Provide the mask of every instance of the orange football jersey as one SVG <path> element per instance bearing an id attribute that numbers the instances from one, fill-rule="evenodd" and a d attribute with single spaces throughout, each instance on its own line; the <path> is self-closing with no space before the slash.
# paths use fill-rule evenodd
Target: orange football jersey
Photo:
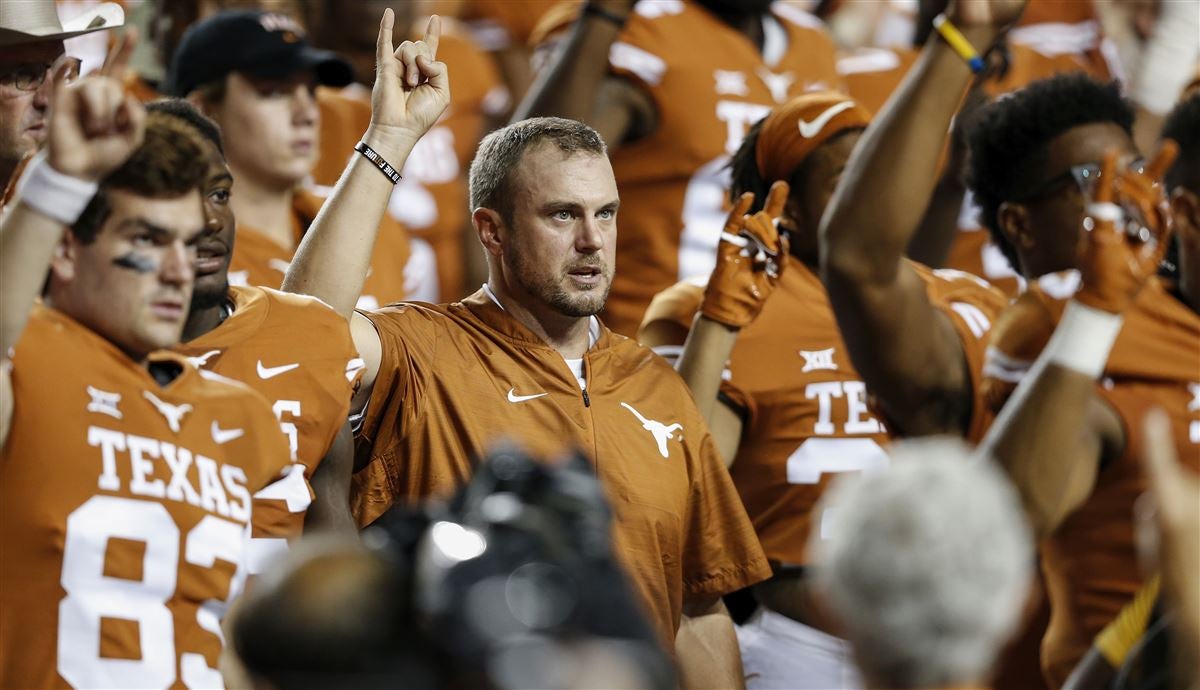
<path id="1" fill-rule="evenodd" d="M 1101 467 L 1093 493 L 1043 544 L 1043 561 L 1052 609 L 1050 626 L 1043 644 L 1043 665 L 1052 683 L 1059 687 L 1090 646 L 1091 640 L 1131 600 L 1142 583 L 1133 533 L 1133 504 L 1146 487 L 1140 459 L 1143 417 L 1150 408 L 1159 406 L 1170 415 L 1181 460 L 1190 468 L 1200 472 L 1200 316 L 1171 293 L 1167 285 L 1154 278 L 1139 295 L 1113 347 L 1097 391 L 1121 417 L 1125 433 L 1125 450 L 1121 457 Z M 999 390 L 1010 388 L 1025 374 L 1047 340 L 1071 290 L 1055 298 L 1043 285 L 1034 285 L 997 322 L 993 348 L 988 357 L 989 384 Z M 993 404 L 1003 401 L 1003 396 L 996 396 Z"/>
<path id="2" fill-rule="evenodd" d="M 252 516 L 251 495 L 281 475 L 290 461 L 267 401 L 249 388 L 194 369 L 181 357 L 166 352 L 150 358 L 157 366 L 178 366 L 179 374 L 165 386 L 106 340 L 60 312 L 37 305 L 13 354 L 12 369 L 14 412 L 10 434 L 0 454 L 0 620 L 0 687 L 42 688 L 55 687 L 223 687 L 217 664 L 223 646 L 219 620 L 246 580 L 246 536 Z"/>
<path id="3" fill-rule="evenodd" d="M 385 214 L 382 220 L 370 267 L 358 305 L 362 308 L 373 308 L 401 300 L 407 295 L 404 270 L 409 256 L 408 238 L 405 229 Z M 229 268 L 229 283 L 235 286 L 260 286 L 278 289 L 281 285 L 295 250 L 284 247 L 260 231 L 239 224 Z M 294 200 L 293 230 L 297 246 L 319 211 L 325 199 L 307 191 L 297 189 Z"/>
<path id="4" fill-rule="evenodd" d="M 443 19 L 443 31 L 438 50 L 438 59 L 447 64 L 454 80 L 450 105 L 437 124 L 418 141 L 402 171 L 403 178 L 389 199 L 389 215 L 407 229 L 413 241 L 413 261 L 427 263 L 421 266 L 408 265 L 410 273 L 421 276 L 408 298 L 434 302 L 457 298 L 464 294 L 464 254 L 469 226 L 467 172 L 476 149 L 491 120 L 506 109 L 510 99 L 492 60 L 466 38 L 453 20 Z M 360 155 L 353 150 L 370 121 L 370 91 L 357 83 L 338 92 L 318 91 L 318 102 L 322 109 L 321 156 L 313 171 L 314 184 L 333 187 L 351 157 Z M 418 248 L 423 241 L 431 251 L 421 252 Z"/>
<path id="5" fill-rule="evenodd" d="M 544 14 L 557 4 L 559 0 L 523 0 L 516 2 L 509 0 L 441 0 L 445 6 L 455 5 L 456 16 L 467 24 L 471 31 L 475 43 L 488 52 L 498 51 L 511 46 L 526 46 Z"/>
<path id="6" fill-rule="evenodd" d="M 715 251 L 728 209 L 729 162 L 750 126 L 767 115 L 773 107 L 809 90 L 841 89 L 833 45 L 820 20 L 785 2 L 771 5 L 772 18 L 764 22 L 765 39 L 762 53 L 743 35 L 692 0 L 660 0 L 639 3 L 609 53 L 610 70 L 646 92 L 656 107 L 657 125 L 650 135 L 628 143 L 610 142 L 610 155 L 621 197 L 615 276 L 606 307 L 605 320 L 615 331 L 632 336 L 653 296 L 681 279 L 708 274 L 715 262 Z"/>
<path id="7" fill-rule="evenodd" d="M 740 332 L 723 377 L 720 394 L 742 415 L 743 425 L 740 443 L 730 473 L 769 559 L 784 565 L 806 565 L 808 537 L 818 525 L 824 535 L 830 514 L 814 515 L 819 498 L 836 473 L 878 470 L 889 462 L 883 447 L 891 435 L 849 357 L 820 278 L 805 265 L 794 261 L 781 276 L 778 287 L 754 322 Z M 972 277 L 917 268 L 934 303 L 950 317 L 962 341 L 976 389 L 991 320 L 1003 308 L 1004 296 Z M 682 282 L 655 297 L 642 325 L 663 319 L 689 330 L 703 298 L 703 287 L 695 282 Z M 989 412 L 981 402 L 975 402 L 971 435 L 980 435 Z M 666 355 L 679 349 L 670 345 L 657 351 Z"/>
<path id="8" fill-rule="evenodd" d="M 293 464 L 289 481 L 274 484 L 255 498 L 255 536 L 282 534 L 298 536 L 303 528 L 303 517 L 313 496 L 309 481 L 347 418 L 351 396 L 364 366 L 356 351 L 345 319 L 315 298 L 278 292 L 269 288 L 230 287 L 234 311 L 220 326 L 200 337 L 177 347 L 176 352 L 187 356 L 195 366 L 241 382 L 263 395 L 271 404 L 280 428 L 287 439 Z"/>
<path id="9" fill-rule="evenodd" d="M 666 363 L 645 348 L 593 322 L 594 345 L 583 358 L 587 391 L 583 391 L 561 356 L 479 291 L 465 301 L 446 305 L 408 303 L 365 314 L 379 331 L 383 355 L 359 437 L 359 452 L 370 460 L 355 476 L 351 505 L 361 526 L 371 523 L 392 505 L 450 493 L 470 476 L 472 462 L 502 440 L 517 442 L 541 457 L 555 456 L 575 446 L 591 457 L 615 513 L 615 546 L 664 641 L 673 641 L 685 598 L 716 596 L 753 584 L 769 575 L 769 568 L 706 427 L 684 385 Z"/>

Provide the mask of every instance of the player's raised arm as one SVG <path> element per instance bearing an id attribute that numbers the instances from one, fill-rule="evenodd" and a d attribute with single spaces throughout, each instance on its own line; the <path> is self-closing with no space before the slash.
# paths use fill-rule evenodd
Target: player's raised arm
<path id="1" fill-rule="evenodd" d="M 541 116 L 557 116 L 581 121 L 597 130 L 605 141 L 614 146 L 622 142 L 634 131 L 650 129 L 647 120 L 653 118 L 654 107 L 644 93 L 628 81 L 608 74 L 609 52 L 637 0 L 590 0 L 583 6 L 579 17 L 530 86 L 529 91 L 513 113 L 512 121 Z"/>
<path id="2" fill-rule="evenodd" d="M 1120 456 L 1127 441 L 1118 414 L 1095 392 L 1097 383 L 1122 326 L 1124 316 L 1147 281 L 1154 276 L 1170 238 L 1169 218 L 1161 189 L 1154 184 L 1174 159 L 1176 148 L 1170 141 L 1144 174 L 1133 172 L 1117 174 L 1115 152 L 1105 156 L 1095 201 L 1088 206 L 1086 245 L 1080 264 L 1082 284 L 1065 309 L 1052 338 L 999 415 L 980 447 L 981 454 L 995 458 L 1004 466 L 1019 491 L 1037 535 L 1046 536 L 1090 496 L 1103 458 Z M 1137 208 L 1151 239 L 1145 242 L 1128 234 L 1125 207 Z"/>
<path id="3" fill-rule="evenodd" d="M 753 215 L 745 215 L 755 200 L 753 193 L 746 192 L 731 211 L 721 237 L 716 266 L 709 279 L 700 309 L 676 366 L 713 433 L 726 465 L 732 464 L 740 438 L 741 420 L 736 414 L 717 416 L 719 408 L 718 397 L 722 373 L 736 342 L 739 331 L 753 322 L 776 285 L 788 259 L 788 240 L 778 232 L 775 221 L 782 214 L 789 190 L 786 182 L 778 181 L 772 186 L 764 209 Z"/>
<path id="4" fill-rule="evenodd" d="M 349 319 L 363 287 L 381 221 L 394 186 L 414 145 L 436 122 L 449 103 L 449 80 L 445 64 L 436 60 L 441 21 L 436 15 L 430 18 L 423 40 L 393 45 L 393 12 L 385 9 L 377 38 L 377 74 L 372 93 L 372 119 L 355 155 L 300 244 L 281 287 L 286 291 L 317 296 Z"/>
<path id="5" fill-rule="evenodd" d="M 32 307 L 46 279 L 47 268 L 64 232 L 77 221 L 96 193 L 100 180 L 121 165 L 140 146 L 144 133 L 145 112 L 138 100 L 124 92 L 122 80 L 136 37 L 132 32 L 125 34 L 99 72 L 71 85 L 65 82 L 66 64 L 50 76 L 54 81 L 49 108 L 47 146 L 28 166 L 9 209 L 0 225 L 0 446 L 6 440 L 12 413 L 12 394 L 8 354 L 21 336 Z"/>
<path id="6" fill-rule="evenodd" d="M 937 181 L 937 163 L 952 118 L 971 77 L 973 67 L 937 33 L 932 33 L 916 66 L 860 140 L 820 226 L 820 257 L 822 278 L 853 362 L 896 426 L 903 434 L 964 433 L 971 417 L 971 386 L 963 350 L 949 317 L 933 307 L 917 274 L 903 259 L 920 224 Z M 957 26 L 973 46 L 983 53 L 1020 14 L 1025 0 L 958 0 L 947 8 L 948 23 Z"/>

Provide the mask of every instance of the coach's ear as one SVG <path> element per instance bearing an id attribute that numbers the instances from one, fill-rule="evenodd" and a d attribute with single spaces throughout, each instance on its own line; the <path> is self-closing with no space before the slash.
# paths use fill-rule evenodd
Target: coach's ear
<path id="1" fill-rule="evenodd" d="M 499 213 L 492 209 L 482 207 L 474 210 L 471 220 L 481 243 L 485 250 L 489 255 L 497 257 L 501 256 L 504 239 L 501 234 L 503 224 Z"/>

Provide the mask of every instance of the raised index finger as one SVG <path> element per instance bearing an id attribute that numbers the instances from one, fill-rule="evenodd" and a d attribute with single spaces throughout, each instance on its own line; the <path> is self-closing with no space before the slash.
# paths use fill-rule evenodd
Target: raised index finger
<path id="1" fill-rule="evenodd" d="M 377 39 L 377 51 L 376 58 L 377 68 L 390 63 L 393 52 L 393 40 L 392 36 L 394 21 L 394 16 L 393 12 L 390 8 L 386 8 L 381 19 L 379 31 Z"/>
<path id="2" fill-rule="evenodd" d="M 436 60 L 436 57 L 441 30 L 441 26 L 440 17 L 435 14 L 429 18 L 422 41 L 427 45 L 429 60 Z"/>
<path id="3" fill-rule="evenodd" d="M 769 191 L 767 199 L 764 206 L 764 211 L 773 219 L 779 218 L 782 214 L 789 192 L 789 186 L 787 182 L 780 180 L 773 183 Z"/>
<path id="4" fill-rule="evenodd" d="M 1117 152 L 1114 148 L 1105 153 L 1101 163 L 1099 182 L 1095 191 L 1095 197 L 1093 201 L 1098 204 L 1109 203 L 1113 202 L 1115 193 L 1115 177 Z"/>
<path id="5" fill-rule="evenodd" d="M 1164 139 L 1155 157 L 1145 170 L 1146 176 L 1156 183 L 1161 181 L 1168 170 L 1177 157 L 1179 151 L 1177 143 L 1170 139 Z"/>

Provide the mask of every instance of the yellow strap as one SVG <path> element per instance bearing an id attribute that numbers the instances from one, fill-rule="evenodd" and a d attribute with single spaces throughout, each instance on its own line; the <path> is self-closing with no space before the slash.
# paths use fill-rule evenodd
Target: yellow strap
<path id="1" fill-rule="evenodd" d="M 947 43 L 970 67 L 974 73 L 982 72 L 984 68 L 984 63 L 977 50 L 959 30 L 944 14 L 938 14 L 932 22 L 935 29 Z"/>
<path id="2" fill-rule="evenodd" d="M 1094 645 L 1113 668 L 1121 668 L 1130 650 L 1142 637 L 1146 631 L 1151 613 L 1159 595 L 1160 587 L 1159 575 L 1154 575 L 1137 593 L 1134 598 L 1095 638 Z"/>

